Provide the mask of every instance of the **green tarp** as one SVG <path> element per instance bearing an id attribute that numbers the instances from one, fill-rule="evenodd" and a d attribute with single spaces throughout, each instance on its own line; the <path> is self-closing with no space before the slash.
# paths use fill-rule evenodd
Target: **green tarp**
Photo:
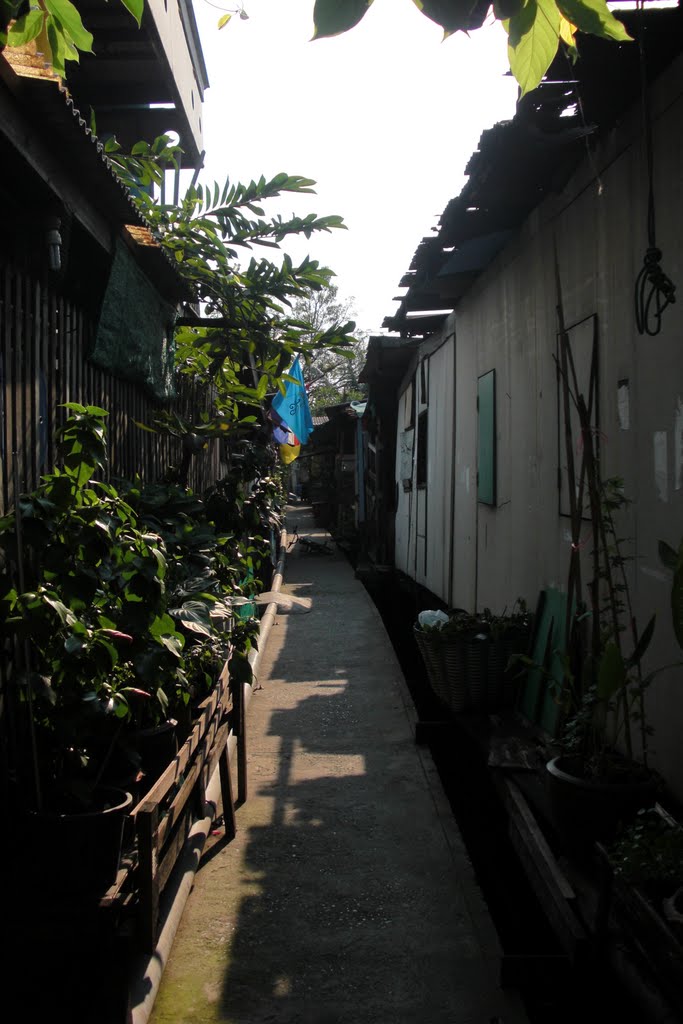
<path id="1" fill-rule="evenodd" d="M 118 241 L 116 247 L 97 330 L 94 346 L 89 356 L 95 364 L 115 375 L 143 386 L 157 398 L 163 400 L 174 397 L 174 355 L 173 334 L 176 309 L 161 297 L 140 268 L 125 243 Z"/>

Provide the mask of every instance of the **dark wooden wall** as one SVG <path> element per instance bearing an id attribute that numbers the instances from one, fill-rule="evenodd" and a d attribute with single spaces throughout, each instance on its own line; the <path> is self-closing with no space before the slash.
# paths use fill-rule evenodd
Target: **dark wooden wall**
<path id="1" fill-rule="evenodd" d="M 18 267 L 0 266 L 0 514 L 8 511 L 14 503 L 15 484 L 21 494 L 34 488 L 41 474 L 55 465 L 54 432 L 68 414 L 62 403 L 75 402 L 100 406 L 108 411 L 108 435 L 110 474 L 128 478 L 138 473 L 145 482 L 159 478 L 180 456 L 178 440 L 148 433 L 137 426 L 135 421 L 150 424 L 162 405 L 136 385 L 95 368 L 88 358 L 94 326 L 91 317 L 71 301 Z M 214 482 L 219 472 L 218 442 L 211 442 L 209 448 L 194 457 L 189 484 L 194 490 L 202 490 Z M 193 387 L 185 385 L 170 408 L 193 420 L 210 405 L 210 395 L 193 393 Z"/>

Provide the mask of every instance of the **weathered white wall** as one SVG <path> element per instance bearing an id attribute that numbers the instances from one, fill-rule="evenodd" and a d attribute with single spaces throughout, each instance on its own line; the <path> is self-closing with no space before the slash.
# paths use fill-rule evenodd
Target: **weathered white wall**
<path id="1" fill-rule="evenodd" d="M 646 667 L 649 669 L 683 659 L 674 641 L 669 604 L 670 582 L 658 559 L 658 539 L 665 539 L 676 548 L 683 536 L 683 301 L 667 308 L 657 337 L 639 336 L 634 322 L 633 287 L 647 247 L 647 173 L 640 111 L 625 119 L 559 195 L 544 202 L 457 308 L 454 366 L 443 351 L 438 375 L 455 372 L 456 426 L 453 453 L 449 456 L 446 436 L 453 443 L 451 392 L 445 380 L 434 383 L 436 354 L 431 356 L 430 429 L 440 431 L 429 445 L 439 477 L 444 466 L 444 487 L 448 487 L 446 467 L 455 467 L 455 505 L 452 520 L 453 585 L 450 604 L 471 609 L 509 610 L 520 595 L 532 605 L 546 585 L 565 589 L 570 549 L 569 520 L 559 515 L 558 484 L 558 395 L 554 357 L 558 324 L 554 254 L 557 247 L 566 326 L 597 314 L 599 324 L 599 378 L 603 476 L 623 476 L 626 494 L 633 502 L 620 517 L 621 536 L 633 538 L 630 576 L 638 626 L 657 613 L 655 637 Z M 658 244 L 663 251 L 663 267 L 683 295 L 683 64 L 680 62 L 660 79 L 653 95 Z M 668 670 L 650 689 L 650 716 L 655 733 L 651 748 L 678 797 L 683 798 L 683 668 Z M 476 503 L 476 379 L 491 369 L 496 369 L 497 500 L 495 508 Z M 444 576 L 436 571 L 449 532 L 447 523 L 436 517 L 423 583 L 442 597 Z M 447 518 L 447 507 L 438 501 L 438 516 Z M 434 501 L 440 481 L 428 493 Z"/>
<path id="2" fill-rule="evenodd" d="M 401 456 L 398 444 L 396 479 L 400 482 L 396 526 L 396 566 L 446 602 L 450 603 L 451 572 L 453 541 L 454 405 L 454 346 L 452 329 L 444 331 L 443 338 L 434 350 L 434 344 L 426 345 L 420 353 L 415 369 L 404 383 L 405 389 L 401 395 L 398 426 L 399 436 L 409 421 L 410 389 L 412 384 L 415 395 L 415 425 L 411 491 L 403 492 L 400 469 Z M 426 410 L 428 414 L 427 443 L 427 486 L 417 486 L 416 467 L 420 428 L 420 414 Z"/>
<path id="3" fill-rule="evenodd" d="M 413 491 L 404 491 L 402 481 L 405 470 L 405 455 L 402 455 L 401 446 L 402 435 L 409 427 L 410 419 L 411 387 L 407 387 L 400 396 L 397 424 L 396 469 L 395 477 L 398 489 L 397 507 L 395 523 L 395 566 L 414 579 L 414 559 L 411 559 L 410 544 L 410 524 L 412 513 L 412 505 Z M 413 429 L 411 438 L 412 448 L 412 457 L 410 461 L 410 480 L 414 480 L 414 466 L 415 450 Z"/>
<path id="4" fill-rule="evenodd" d="M 659 620 L 648 668 L 675 660 L 668 601 L 670 584 L 658 561 L 658 540 L 663 537 L 676 547 L 683 533 L 683 506 L 680 418 L 676 427 L 683 389 L 683 311 L 679 303 L 665 311 L 662 332 L 654 338 L 637 334 L 632 291 L 647 246 L 646 221 L 647 178 L 639 112 L 634 112 L 597 155 L 602 189 L 588 166 L 578 173 L 560 198 L 546 204 L 529 220 L 521 236 L 462 305 L 457 321 L 459 342 L 476 350 L 478 374 L 495 365 L 499 375 L 497 399 L 499 472 L 498 508 L 479 507 L 477 605 L 499 609 L 521 595 L 533 601 L 542 585 L 564 586 L 569 558 L 568 521 L 558 515 L 557 468 L 557 389 L 553 357 L 557 331 L 554 250 L 557 244 L 566 325 L 597 313 L 599 330 L 601 444 L 604 476 L 623 476 L 632 507 L 620 516 L 622 536 L 633 538 L 630 576 L 637 621 L 642 628 L 655 610 Z M 683 247 L 681 237 L 683 163 L 682 142 L 681 64 L 659 85 L 655 131 L 659 244 L 664 253 L 663 268 L 683 288 Z M 680 727 L 683 722 L 683 669 L 660 678 L 650 692 L 650 713 L 655 732 L 653 748 L 679 794 L 683 794 Z M 617 400 L 622 381 L 628 381 L 629 417 L 619 416 Z"/>

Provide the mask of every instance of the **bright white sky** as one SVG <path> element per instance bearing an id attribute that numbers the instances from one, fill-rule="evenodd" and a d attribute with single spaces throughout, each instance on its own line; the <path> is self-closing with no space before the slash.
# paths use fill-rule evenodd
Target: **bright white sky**
<path id="1" fill-rule="evenodd" d="M 222 12 L 204 0 L 193 0 L 210 81 L 204 105 L 205 182 L 243 181 L 284 172 L 314 178 L 316 196 L 287 197 L 281 205 L 266 204 L 265 213 L 341 215 L 348 228 L 283 245 L 295 260 L 307 254 L 335 271 L 340 298 L 353 299 L 358 327 L 377 334 L 386 315 L 394 314 L 400 282 L 422 237 L 429 235 L 449 199 L 459 194 L 465 182 L 464 168 L 484 129 L 513 115 L 518 87 L 507 72 L 505 35 L 495 22 L 467 37 L 462 32 L 442 42 L 443 31 L 419 12 L 411 0 L 376 0 L 361 23 L 346 35 L 311 42 L 313 0 L 244 0 L 249 21 L 235 15 L 220 32 L 216 26 Z M 228 10 L 238 6 L 229 0 L 210 0 Z M 273 249 L 260 252 L 274 258 Z"/>

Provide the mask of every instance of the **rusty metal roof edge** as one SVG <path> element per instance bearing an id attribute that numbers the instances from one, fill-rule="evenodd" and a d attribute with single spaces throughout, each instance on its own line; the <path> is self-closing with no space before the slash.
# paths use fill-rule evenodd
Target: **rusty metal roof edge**
<path id="1" fill-rule="evenodd" d="M 94 146 L 101 161 L 110 176 L 121 191 L 122 197 L 129 206 L 133 217 L 140 225 L 145 227 L 154 234 L 154 228 L 152 224 L 142 213 L 136 204 L 130 190 L 118 175 L 111 161 L 105 152 L 104 145 L 93 132 L 80 111 L 76 106 L 67 86 L 63 84 L 60 79 L 58 85 L 59 91 L 63 96 L 66 107 L 81 130 L 84 137 Z"/>

